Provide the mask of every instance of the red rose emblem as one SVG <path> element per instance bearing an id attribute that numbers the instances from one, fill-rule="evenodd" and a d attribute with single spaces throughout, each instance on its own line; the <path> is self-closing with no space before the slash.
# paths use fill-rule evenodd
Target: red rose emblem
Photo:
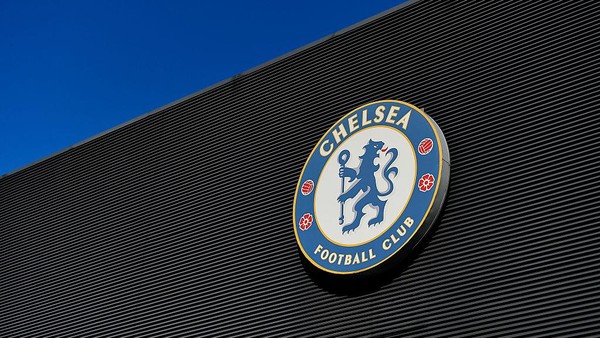
<path id="1" fill-rule="evenodd" d="M 435 181 L 435 179 L 433 175 L 429 173 L 427 173 L 420 178 L 418 184 L 419 190 L 423 192 L 429 191 L 433 186 Z"/>
<path id="2" fill-rule="evenodd" d="M 307 230 L 312 225 L 313 217 L 310 213 L 305 213 L 301 218 L 299 222 L 299 228 L 303 231 Z"/>
<path id="3" fill-rule="evenodd" d="M 311 180 L 306 180 L 303 184 L 301 188 L 301 193 L 306 196 L 307 195 L 309 195 L 313 190 L 314 186 L 314 182 Z"/>

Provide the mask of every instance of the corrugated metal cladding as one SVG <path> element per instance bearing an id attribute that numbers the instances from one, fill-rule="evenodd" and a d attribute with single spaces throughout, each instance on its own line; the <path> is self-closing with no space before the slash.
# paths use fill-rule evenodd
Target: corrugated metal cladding
<path id="1" fill-rule="evenodd" d="M 600 108 L 598 50 L 600 43 L 600 3 L 593 1 L 544 1 L 460 2 L 420 1 L 396 10 L 214 88 L 195 95 L 130 124 L 0 179 L 1 263 L 0 336 L 202 335 L 207 336 L 537 336 L 598 335 L 600 331 L 600 181 L 597 175 L 600 156 Z M 315 285 L 302 268 L 292 228 L 292 202 L 297 178 L 314 144 L 339 117 L 361 104 L 380 99 L 400 99 L 424 108 L 444 130 L 452 155 L 452 182 L 444 216 L 428 246 L 402 274 L 379 290 L 356 296 L 332 294 Z"/>

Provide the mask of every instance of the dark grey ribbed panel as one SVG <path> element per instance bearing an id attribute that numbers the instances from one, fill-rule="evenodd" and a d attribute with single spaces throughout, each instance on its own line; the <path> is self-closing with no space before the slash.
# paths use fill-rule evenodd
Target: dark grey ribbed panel
<path id="1" fill-rule="evenodd" d="M 593 1 L 420 2 L 410 5 L 171 106 L 51 158 L 0 179 L 0 298 L 0 336 L 156 335 L 256 336 L 365 336 L 597 335 L 600 331 L 600 185 L 597 174 L 600 157 L 600 107 L 598 59 L 600 32 L 600 3 Z M 444 130 L 452 156 L 452 181 L 445 214 L 428 247 L 403 274 L 377 292 L 355 297 L 333 295 L 317 287 L 301 268 L 291 223 L 294 188 L 303 163 L 317 140 L 339 117 L 361 104 L 380 99 L 400 99 L 424 108 Z"/>

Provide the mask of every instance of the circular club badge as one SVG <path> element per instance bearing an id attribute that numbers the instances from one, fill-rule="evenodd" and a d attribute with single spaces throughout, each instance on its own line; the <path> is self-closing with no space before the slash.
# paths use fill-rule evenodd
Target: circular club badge
<path id="1" fill-rule="evenodd" d="M 319 269 L 336 274 L 355 274 L 372 269 L 387 261 L 393 262 L 401 259 L 416 246 L 432 227 L 442 207 L 448 187 L 450 170 L 449 153 L 443 134 L 435 122 L 416 106 L 400 101 L 387 100 L 370 103 L 353 110 L 332 126 L 316 145 L 305 164 L 297 185 L 294 202 L 294 230 L 299 247 L 306 258 Z"/>

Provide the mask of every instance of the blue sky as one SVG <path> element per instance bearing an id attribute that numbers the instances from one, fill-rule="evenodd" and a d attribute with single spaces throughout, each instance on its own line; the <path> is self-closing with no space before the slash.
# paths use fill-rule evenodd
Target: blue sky
<path id="1" fill-rule="evenodd" d="M 8 173 L 145 113 L 321 38 L 403 2 L 399 0 L 392 1 L 266 1 L 46 1 L 2 0 L 0 8 L 0 174 Z"/>

